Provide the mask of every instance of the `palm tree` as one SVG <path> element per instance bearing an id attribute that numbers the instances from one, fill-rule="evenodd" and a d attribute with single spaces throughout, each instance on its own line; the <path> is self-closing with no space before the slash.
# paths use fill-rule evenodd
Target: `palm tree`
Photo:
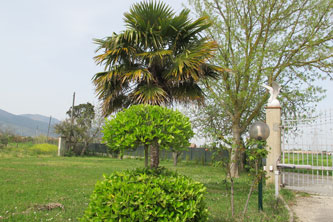
<path id="1" fill-rule="evenodd" d="M 102 51 L 94 58 L 97 64 L 104 66 L 104 72 L 97 73 L 93 78 L 98 98 L 102 101 L 103 112 L 106 117 L 113 112 L 131 105 L 136 104 L 169 105 L 175 102 L 187 103 L 191 102 L 202 103 L 204 98 L 203 92 L 199 85 L 200 81 L 209 78 L 216 78 L 219 68 L 207 62 L 213 56 L 218 44 L 200 34 L 211 25 L 205 17 L 192 21 L 189 17 L 189 10 L 183 9 L 178 15 L 168 6 L 161 2 L 151 1 L 145 1 L 133 5 L 128 13 L 124 14 L 124 19 L 127 29 L 119 34 L 114 33 L 111 37 L 103 39 L 94 39 L 98 46 L 97 52 Z M 152 147 L 151 151 L 152 155 L 151 159 L 157 158 L 158 166 L 158 150 Z"/>

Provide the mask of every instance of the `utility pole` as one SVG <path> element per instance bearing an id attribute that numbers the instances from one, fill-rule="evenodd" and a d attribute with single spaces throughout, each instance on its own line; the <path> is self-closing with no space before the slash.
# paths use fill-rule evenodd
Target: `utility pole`
<path id="1" fill-rule="evenodd" d="M 37 124 L 36 127 L 35 138 L 37 141 L 37 139 L 39 132 L 39 128 Z"/>
<path id="2" fill-rule="evenodd" d="M 75 93 L 74 91 L 73 96 L 72 108 L 71 113 L 71 126 L 73 129 L 74 117 L 74 109 L 75 97 Z"/>
<path id="3" fill-rule="evenodd" d="M 75 91 L 73 94 L 73 99 L 71 113 L 71 125 L 70 138 L 70 142 L 71 144 L 73 140 L 72 139 L 73 135 L 74 137 L 73 132 L 74 116 L 74 112 L 75 96 Z"/>
<path id="4" fill-rule="evenodd" d="M 50 116 L 49 121 L 48 127 L 47 138 L 47 142 L 49 138 L 49 133 L 50 127 L 52 116 Z"/>

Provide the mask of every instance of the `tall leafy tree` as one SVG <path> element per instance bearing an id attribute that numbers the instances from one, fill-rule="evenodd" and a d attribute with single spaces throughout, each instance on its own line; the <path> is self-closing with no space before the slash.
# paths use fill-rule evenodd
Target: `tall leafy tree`
<path id="1" fill-rule="evenodd" d="M 271 0 L 265 1 L 253 0 L 249 1 L 237 0 L 189 0 L 190 5 L 194 8 L 199 16 L 208 16 L 213 23 L 206 33 L 219 44 L 218 53 L 214 60 L 216 64 L 232 71 L 223 71 L 221 80 L 212 82 L 207 87 L 207 105 L 196 112 L 198 124 L 216 140 L 233 149 L 232 156 L 231 176 L 237 176 L 240 159 L 240 150 L 245 146 L 242 138 L 247 131 L 250 123 L 257 118 L 263 117 L 263 109 L 269 96 L 265 89 L 260 86 L 264 83 L 271 85 L 273 81 L 277 81 L 282 87 L 280 99 L 284 112 L 291 112 L 298 113 L 309 109 L 308 105 L 321 100 L 324 90 L 316 86 L 316 81 L 332 75 L 333 69 L 333 2 L 329 0 Z"/>
<path id="2" fill-rule="evenodd" d="M 178 102 L 185 103 L 194 102 L 199 104 L 203 102 L 204 97 L 203 90 L 199 85 L 199 81 L 217 77 L 217 73 L 220 69 L 216 66 L 208 63 L 208 60 L 212 58 L 217 47 L 216 43 L 200 34 L 212 24 L 204 16 L 192 22 L 189 15 L 190 11 L 186 9 L 177 14 L 168 6 L 162 2 L 150 1 L 145 1 L 133 5 L 128 13 L 124 13 L 124 19 L 127 29 L 118 34 L 114 33 L 111 37 L 94 40 L 98 45 L 98 52 L 102 52 L 94 58 L 98 64 L 104 66 L 105 71 L 97 74 L 92 78 L 96 88 L 97 96 L 102 101 L 103 112 L 105 116 L 109 115 L 113 112 L 134 104 L 168 105 Z M 156 150 L 152 150 L 152 155 L 157 154 Z"/>

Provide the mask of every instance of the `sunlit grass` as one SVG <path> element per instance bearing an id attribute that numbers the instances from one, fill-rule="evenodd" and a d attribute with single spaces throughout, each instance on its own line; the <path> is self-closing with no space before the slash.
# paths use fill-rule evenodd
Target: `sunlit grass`
<path id="1" fill-rule="evenodd" d="M 44 143 L 40 144 L 36 144 L 32 142 L 27 142 L 25 143 L 11 143 L 7 145 L 7 147 L 0 148 L 0 157 L 4 158 L 5 157 L 18 157 L 37 156 L 56 156 L 57 154 L 57 145 Z"/>
<path id="2" fill-rule="evenodd" d="M 1 154 L 0 171 L 0 215 L 3 221 L 77 221 L 77 217 L 81 217 L 89 201 L 90 196 L 97 180 L 101 180 L 103 174 L 109 174 L 114 171 L 129 169 L 140 167 L 144 164 L 142 160 L 128 159 L 121 160 L 102 157 L 54 157 L 46 155 L 18 157 L 8 155 L 13 153 L 7 152 L 7 158 Z M 176 167 L 173 166 L 171 161 L 162 161 L 161 165 L 190 177 L 197 181 L 202 182 L 207 188 L 206 200 L 210 215 L 210 221 L 232 221 L 230 209 L 230 184 L 224 180 L 225 176 L 223 169 L 216 167 L 199 165 L 183 161 Z M 264 213 L 259 213 L 257 209 L 257 192 L 255 191 L 251 199 L 246 221 L 287 221 L 288 214 L 284 208 L 276 204 L 273 195 L 273 188 L 269 187 L 264 187 Z M 236 215 L 240 215 L 243 209 L 251 181 L 247 175 L 243 175 L 235 181 L 235 203 Z M 64 207 L 64 209 L 57 208 L 52 210 L 39 210 L 35 207 L 49 203 L 61 203 Z"/>

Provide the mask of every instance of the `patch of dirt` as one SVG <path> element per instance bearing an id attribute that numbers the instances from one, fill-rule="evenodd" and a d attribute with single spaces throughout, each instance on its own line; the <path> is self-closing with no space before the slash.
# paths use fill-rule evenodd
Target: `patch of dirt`
<path id="1" fill-rule="evenodd" d="M 58 203 L 47 203 L 49 204 L 41 205 L 36 205 L 33 207 L 37 210 L 51 210 L 55 208 L 59 208 L 64 209 L 64 206 L 62 204 Z"/>
<path id="2" fill-rule="evenodd" d="M 319 195 L 311 195 L 307 196 L 297 196 L 296 198 L 296 202 L 291 208 L 293 211 L 296 217 L 296 221 L 299 222 L 332 222 L 333 220 L 333 197 L 331 196 Z"/>
<path id="3" fill-rule="evenodd" d="M 52 210 L 56 208 L 60 208 L 60 209 L 64 210 L 64 206 L 62 204 L 58 203 L 50 203 L 41 205 L 36 205 L 33 207 L 29 208 L 26 210 L 20 213 L 12 213 L 11 215 L 13 216 L 19 214 L 27 214 L 31 212 L 33 210 L 43 211 L 46 210 Z M 0 220 L 7 219 L 9 218 L 0 216 Z"/>

